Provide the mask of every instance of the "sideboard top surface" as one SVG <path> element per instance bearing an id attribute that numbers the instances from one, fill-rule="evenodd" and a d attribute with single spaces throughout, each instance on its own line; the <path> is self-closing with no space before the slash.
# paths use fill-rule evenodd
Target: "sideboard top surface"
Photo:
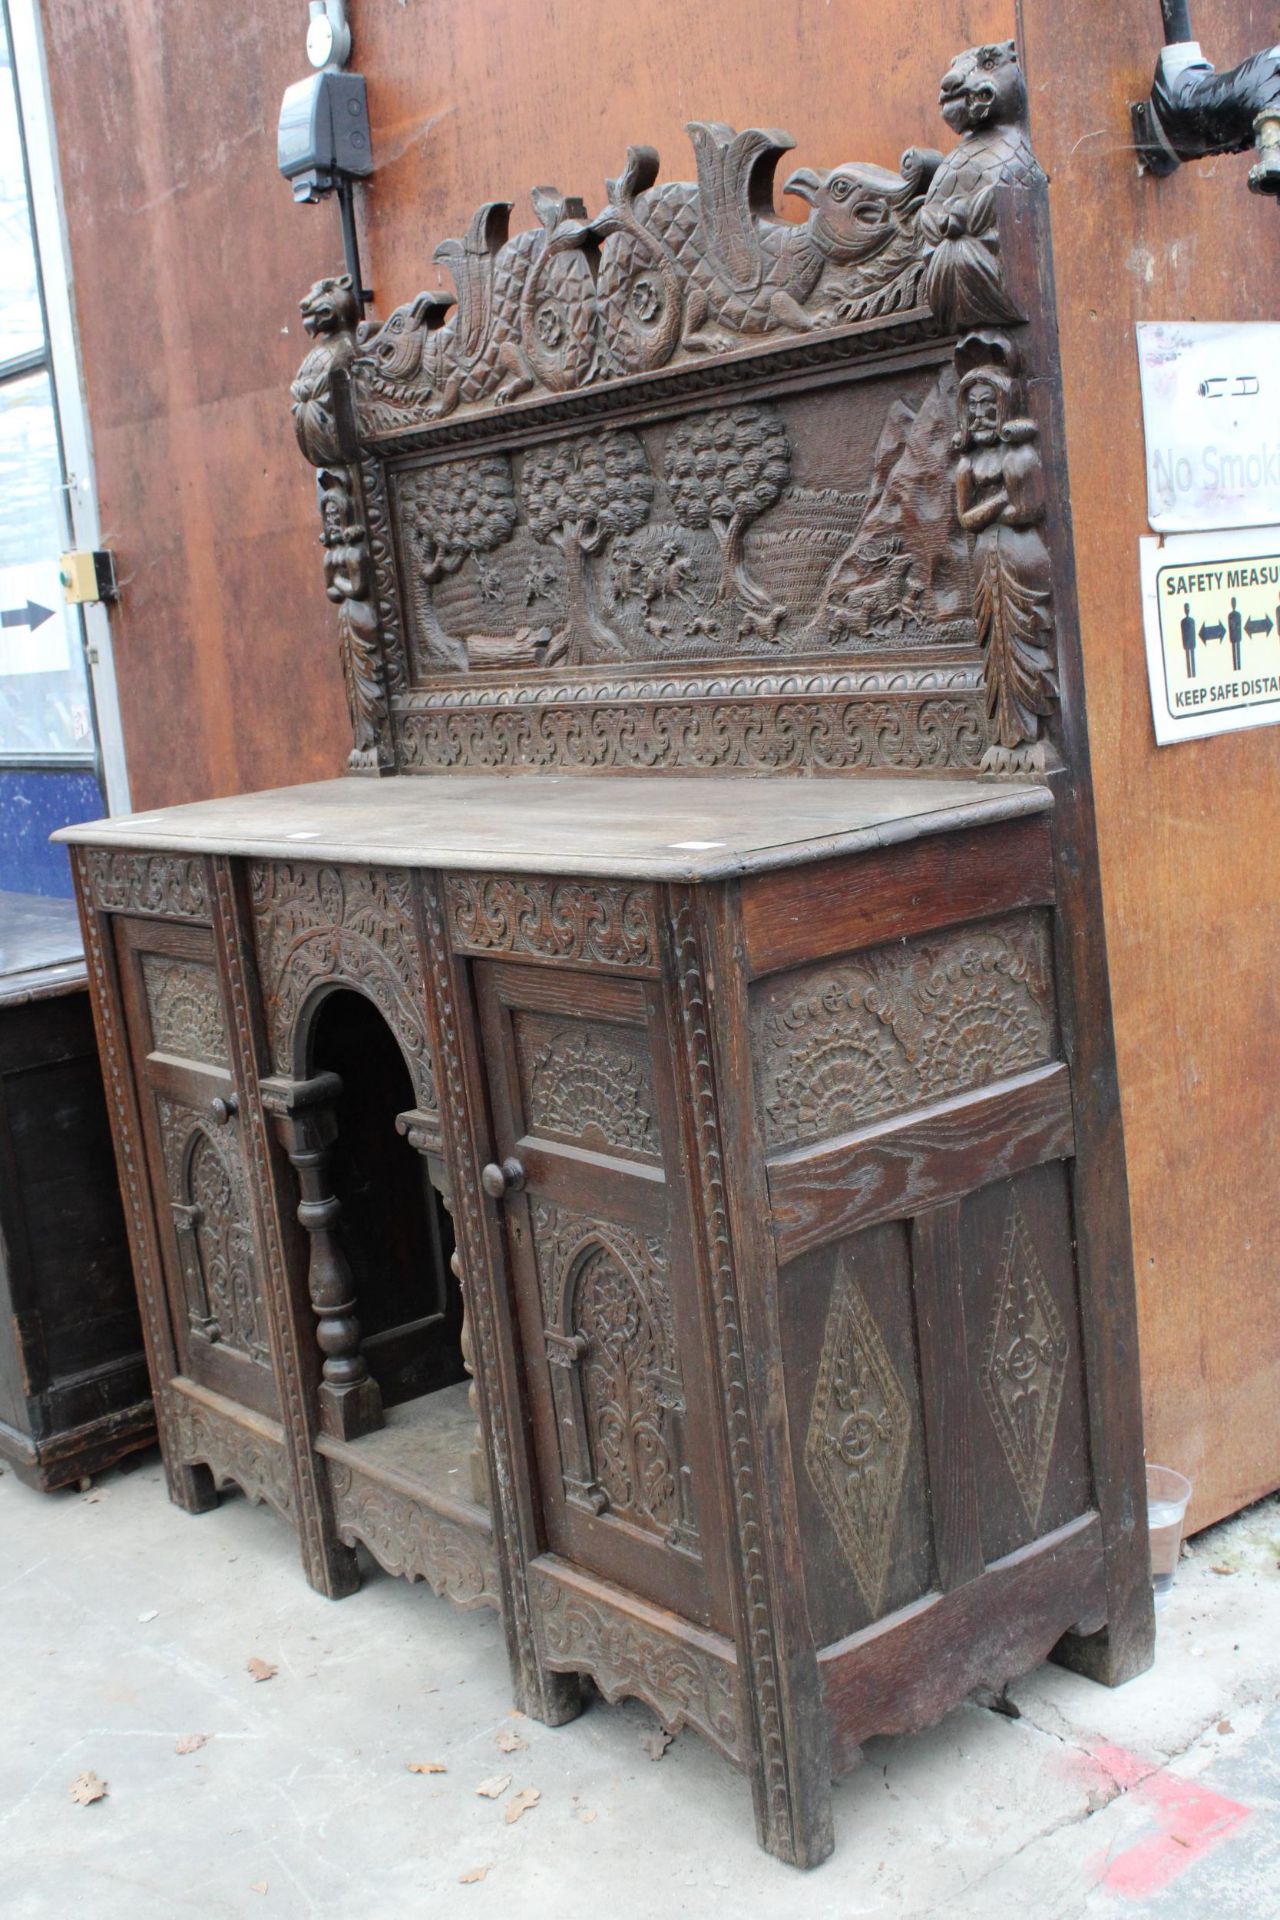
<path id="1" fill-rule="evenodd" d="M 1053 805 L 1049 787 L 1036 779 L 867 775 L 853 779 L 785 782 L 748 778 L 540 776 L 536 781 L 499 775 L 459 775 L 446 780 L 344 778 L 78 824 L 54 837 L 76 844 L 374 865 L 580 874 L 673 881 L 709 881 L 1043 812 Z"/>
<path id="2" fill-rule="evenodd" d="M 83 989 L 86 979 L 81 931 L 74 902 L 12 891 L 0 891 L 0 1005 L 11 1005 Z"/>

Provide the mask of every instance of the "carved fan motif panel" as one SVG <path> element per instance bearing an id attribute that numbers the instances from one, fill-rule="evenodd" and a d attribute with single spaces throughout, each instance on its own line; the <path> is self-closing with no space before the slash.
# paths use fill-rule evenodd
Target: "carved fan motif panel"
<path id="1" fill-rule="evenodd" d="M 640 1030 L 601 1021 L 565 1020 L 530 1010 L 517 1010 L 513 1016 L 515 1048 L 526 1131 L 600 1152 L 655 1161 L 662 1156 L 647 1036 Z"/>
<path id="2" fill-rule="evenodd" d="M 758 1091 L 768 1147 L 776 1149 L 823 1139 L 1041 1064 L 1054 1057 L 1056 1030 L 1048 923 L 1039 915 L 1018 915 L 862 953 L 846 962 L 805 969 L 770 982 L 754 1000 L 753 1037 Z"/>
<path id="3" fill-rule="evenodd" d="M 144 986 L 151 1019 L 153 1045 L 157 1051 L 221 1067 L 230 1065 L 225 1019 L 215 970 L 209 963 L 146 952 L 141 957 Z"/>

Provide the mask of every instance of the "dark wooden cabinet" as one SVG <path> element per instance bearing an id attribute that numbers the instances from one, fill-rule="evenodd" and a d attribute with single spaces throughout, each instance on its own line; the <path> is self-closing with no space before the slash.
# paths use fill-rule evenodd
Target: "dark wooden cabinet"
<path id="1" fill-rule="evenodd" d="M 313 346 L 293 388 L 298 439 L 314 466 L 355 742 L 347 778 L 70 830 L 171 1487 L 191 1507 L 233 1481 L 293 1521 L 311 1582 L 336 1597 L 357 1584 L 356 1548 L 464 1603 L 500 1609 L 519 1705 L 553 1724 L 578 1711 L 580 1675 L 702 1733 L 750 1777 L 762 1844 L 804 1866 L 831 1848 L 830 1784 L 872 1735 L 924 1725 L 979 1685 L 995 1689 L 1051 1653 L 1115 1684 L 1148 1663 L 1152 1638 L 1129 1238 L 1084 733 L 1043 181 L 1026 142 L 1017 62 L 1004 44 L 961 55 L 942 86 L 954 152 L 907 151 L 900 175 L 854 165 L 792 175 L 810 220 L 783 222 L 767 206 L 781 135 L 697 122 L 698 183 L 657 183 L 657 157 L 636 147 L 599 217 L 539 189 L 542 230 L 508 237 L 504 203 L 488 202 L 455 245 L 459 314 L 433 294 L 362 330 L 350 282 L 321 282 L 302 304 Z"/>
<path id="2" fill-rule="evenodd" d="M 27 1483 L 47 1491 L 82 1479 L 154 1440 L 154 1421 L 75 910 L 69 902 L 0 893 L 0 1455 Z"/>

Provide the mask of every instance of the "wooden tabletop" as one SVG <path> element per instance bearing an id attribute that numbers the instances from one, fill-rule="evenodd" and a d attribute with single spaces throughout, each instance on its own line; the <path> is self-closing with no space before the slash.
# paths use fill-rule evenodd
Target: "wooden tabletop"
<path id="1" fill-rule="evenodd" d="M 776 780 L 732 777 L 497 775 L 350 777 L 69 826 L 54 837 L 75 844 L 385 866 L 577 874 L 689 882 L 714 880 L 1047 811 L 1053 803 L 1049 788 L 1033 778 L 867 774 L 834 778 Z"/>
<path id="2" fill-rule="evenodd" d="M 84 987 L 86 976 L 78 914 L 72 901 L 0 889 L 0 1004 L 8 1005 Z"/>

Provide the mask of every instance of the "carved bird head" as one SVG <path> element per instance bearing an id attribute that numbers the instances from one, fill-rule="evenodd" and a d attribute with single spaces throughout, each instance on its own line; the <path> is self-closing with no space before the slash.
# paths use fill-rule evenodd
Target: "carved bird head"
<path id="1" fill-rule="evenodd" d="M 825 256 L 843 261 L 866 261 L 881 251 L 900 228 L 899 221 L 912 184 L 892 171 L 867 163 L 851 163 L 829 170 L 798 168 L 789 176 L 782 190 L 808 201 L 812 210 L 806 227 Z"/>
<path id="2" fill-rule="evenodd" d="M 956 56 L 941 82 L 939 100 L 942 117 L 953 131 L 960 134 L 974 133 L 993 125 L 1016 124 L 1025 110 L 1025 90 L 1013 40 L 973 47 Z"/>
<path id="3" fill-rule="evenodd" d="M 438 329 L 454 303 L 454 295 L 431 291 L 418 295 L 413 301 L 398 308 L 379 326 L 367 322 L 358 330 L 362 359 L 373 363 L 384 378 L 397 381 L 406 380 L 418 372 L 422 362 L 423 347 L 427 334 Z"/>

